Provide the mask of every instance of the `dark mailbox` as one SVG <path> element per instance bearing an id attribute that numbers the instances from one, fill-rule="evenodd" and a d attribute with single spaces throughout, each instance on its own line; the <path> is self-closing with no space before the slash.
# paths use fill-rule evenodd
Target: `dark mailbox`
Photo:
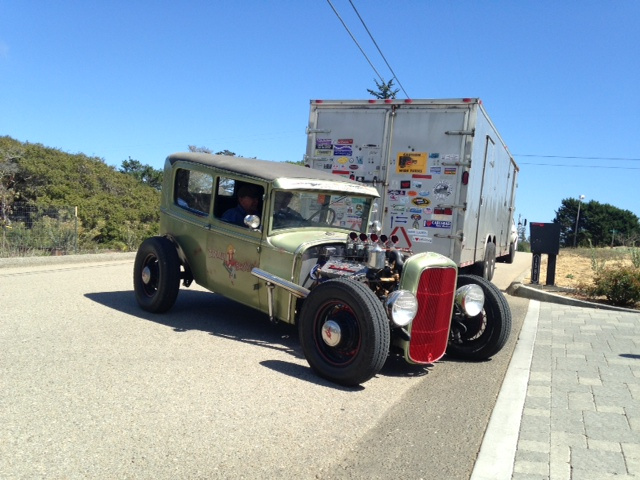
<path id="1" fill-rule="evenodd" d="M 531 279 L 533 284 L 538 284 L 541 264 L 541 254 L 547 254 L 548 258 L 546 285 L 554 285 L 555 278 L 556 258 L 559 253 L 560 241 L 560 228 L 559 224 L 551 223 L 540 223 L 530 222 L 530 241 L 532 254 L 532 268 Z"/>
<path id="2" fill-rule="evenodd" d="M 560 225 L 555 223 L 538 223 L 530 222 L 530 238 L 531 252 L 543 254 L 558 255 L 560 246 Z"/>

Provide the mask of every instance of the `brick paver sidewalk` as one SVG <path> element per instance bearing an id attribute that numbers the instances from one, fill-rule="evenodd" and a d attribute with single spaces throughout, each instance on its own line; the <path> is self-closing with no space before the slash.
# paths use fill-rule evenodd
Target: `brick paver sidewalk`
<path id="1" fill-rule="evenodd" d="M 592 480 L 640 478 L 640 314 L 540 303 L 538 325 L 513 470 L 513 479 Z"/>

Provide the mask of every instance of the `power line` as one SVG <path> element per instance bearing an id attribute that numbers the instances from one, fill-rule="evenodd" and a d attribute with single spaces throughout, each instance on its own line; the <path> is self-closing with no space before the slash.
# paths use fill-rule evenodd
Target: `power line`
<path id="1" fill-rule="evenodd" d="M 398 84 L 404 93 L 407 98 L 410 98 L 408 94 L 402 85 L 399 79 L 391 67 L 374 38 L 352 1 L 353 0 L 348 0 L 357 15 L 368 34 L 371 39 L 376 47 L 379 53 L 385 62 L 387 66 L 393 75 L 393 78 L 397 79 Z"/>
<path id="2" fill-rule="evenodd" d="M 363 55 L 366 59 L 371 67 L 378 76 L 383 84 L 385 83 L 383 78 L 376 69 L 370 60 L 349 29 L 331 2 L 331 0 L 327 0 L 329 4 L 338 18 L 341 22 L 346 30 L 349 34 L 354 42 L 358 47 Z"/>
<path id="3" fill-rule="evenodd" d="M 614 166 L 592 165 L 571 165 L 559 164 L 539 163 L 519 162 L 518 166 L 519 165 L 549 166 L 556 167 L 581 168 L 581 169 L 588 168 L 611 169 L 634 170 L 640 170 L 640 167 L 618 167 Z"/>
<path id="4" fill-rule="evenodd" d="M 594 157 L 572 156 L 544 155 L 526 154 L 513 154 L 514 156 L 519 157 L 551 158 L 573 159 L 590 160 L 602 160 L 625 161 L 640 161 L 640 158 L 633 158 L 611 157 Z"/>

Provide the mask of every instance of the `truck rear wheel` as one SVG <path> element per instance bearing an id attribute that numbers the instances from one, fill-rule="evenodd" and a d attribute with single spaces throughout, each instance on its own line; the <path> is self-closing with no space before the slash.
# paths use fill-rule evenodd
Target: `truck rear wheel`
<path id="1" fill-rule="evenodd" d="M 487 359 L 499 352 L 504 346 L 510 334 L 512 323 L 511 311 L 506 299 L 500 290 L 493 283 L 474 275 L 459 275 L 457 284 L 457 288 L 470 284 L 478 284 L 482 289 L 485 296 L 485 302 L 482 310 L 477 316 L 470 318 L 461 313 L 456 311 L 452 323 L 450 338 L 446 353 L 450 355 L 461 359 L 478 361 Z"/>
<path id="2" fill-rule="evenodd" d="M 485 253 L 483 261 L 478 263 L 474 264 L 473 273 L 474 274 L 483 278 L 489 281 L 491 281 L 494 275 L 495 269 L 496 257 L 496 253 L 495 244 L 491 242 L 488 242 L 485 248 Z"/>
<path id="3" fill-rule="evenodd" d="M 175 302 L 179 291 L 180 273 L 180 263 L 176 249 L 169 239 L 157 236 L 146 239 L 141 245 L 136 255 L 133 274 L 135 297 L 141 308 L 152 313 L 161 313 L 170 309 Z"/>
<path id="4" fill-rule="evenodd" d="M 503 263 L 512 264 L 514 261 L 516 252 L 516 248 L 513 242 L 511 242 L 509 246 L 509 253 L 506 255 L 497 258 L 497 261 Z"/>
<path id="5" fill-rule="evenodd" d="M 298 326 L 300 340 L 304 354 L 312 369 L 320 376 L 336 383 L 347 386 L 359 385 L 376 375 L 385 363 L 388 354 L 390 342 L 390 330 L 387 316 L 380 301 L 366 285 L 348 279 L 336 279 L 327 281 L 314 288 L 304 302 Z"/>

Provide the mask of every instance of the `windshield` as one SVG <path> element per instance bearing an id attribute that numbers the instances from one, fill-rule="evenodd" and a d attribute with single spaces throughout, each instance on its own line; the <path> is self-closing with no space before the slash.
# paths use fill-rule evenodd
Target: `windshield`
<path id="1" fill-rule="evenodd" d="M 373 199 L 369 197 L 322 192 L 288 191 L 276 191 L 273 197 L 273 217 L 272 230 L 291 228 L 314 227 L 323 227 L 342 228 L 346 230 L 362 232 L 366 231 L 367 223 Z"/>

